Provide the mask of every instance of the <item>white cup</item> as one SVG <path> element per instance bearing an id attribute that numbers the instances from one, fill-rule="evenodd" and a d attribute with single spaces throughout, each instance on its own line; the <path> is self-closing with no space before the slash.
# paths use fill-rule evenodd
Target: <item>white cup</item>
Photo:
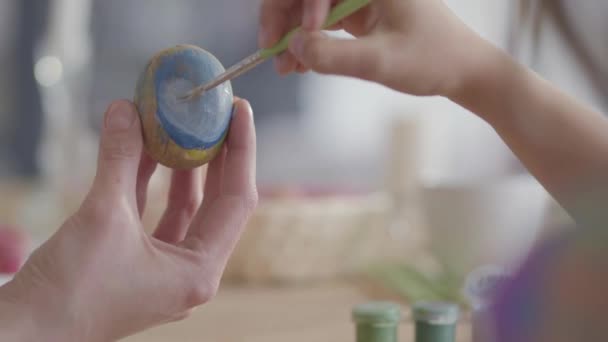
<path id="1" fill-rule="evenodd" d="M 421 193 L 425 221 L 429 230 L 431 252 L 438 257 L 442 263 L 455 271 L 467 273 L 478 266 L 486 264 L 496 264 L 508 267 L 514 266 L 524 258 L 533 246 L 543 226 L 549 202 L 549 196 L 542 186 L 532 177 L 527 175 L 481 180 L 447 180 L 423 185 Z"/>

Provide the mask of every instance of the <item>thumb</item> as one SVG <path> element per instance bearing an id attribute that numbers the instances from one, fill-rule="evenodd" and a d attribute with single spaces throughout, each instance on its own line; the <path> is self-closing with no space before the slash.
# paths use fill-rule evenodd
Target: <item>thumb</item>
<path id="1" fill-rule="evenodd" d="M 127 100 L 113 102 L 105 115 L 99 150 L 97 173 L 95 179 L 95 186 L 97 190 L 123 193 L 132 193 L 134 197 L 138 170 L 143 144 L 140 123 L 135 106 Z"/>
<path id="2" fill-rule="evenodd" d="M 294 35 L 290 41 L 289 50 L 302 65 L 319 73 L 348 76 L 370 80 L 378 79 L 383 66 L 382 63 L 382 54 L 374 46 L 374 42 L 365 38 L 353 39 L 344 39 L 332 38 L 322 32 L 308 32 L 300 31 Z"/>

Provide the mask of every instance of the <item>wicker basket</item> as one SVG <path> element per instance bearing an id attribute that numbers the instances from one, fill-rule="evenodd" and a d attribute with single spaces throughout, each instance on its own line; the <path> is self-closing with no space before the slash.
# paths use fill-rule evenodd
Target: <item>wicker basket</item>
<path id="1" fill-rule="evenodd" d="M 392 207 L 390 197 L 384 194 L 377 194 L 302 196 L 280 196 L 262 199 L 226 268 L 225 279 L 243 281 L 249 283 L 267 283 L 271 282 L 288 283 L 321 280 L 351 275 L 371 264 L 396 255 L 402 247 L 391 236 L 388 229 Z"/>
<path id="2" fill-rule="evenodd" d="M 323 189 L 319 191 L 296 188 L 282 188 L 270 194 L 267 188 L 261 190 L 260 202 L 228 263 L 224 276 L 224 281 L 252 283 L 289 283 L 325 280 L 352 275 L 372 264 L 391 259 L 408 257 L 417 249 L 412 245 L 417 243 L 410 233 L 405 239 L 395 238 L 390 232 L 389 226 L 393 223 L 393 200 L 389 193 L 356 193 Z M 149 234 L 165 209 L 168 173 L 156 176 L 151 182 L 150 196 L 155 200 L 149 200 L 144 218 Z"/>

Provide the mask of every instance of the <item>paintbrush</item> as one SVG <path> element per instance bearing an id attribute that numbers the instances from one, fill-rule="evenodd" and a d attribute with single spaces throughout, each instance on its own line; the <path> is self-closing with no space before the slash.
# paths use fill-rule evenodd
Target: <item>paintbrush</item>
<path id="1" fill-rule="evenodd" d="M 259 65 L 265 61 L 287 50 L 291 37 L 302 27 L 297 27 L 285 35 L 280 41 L 270 48 L 261 49 L 232 66 L 212 80 L 196 87 L 184 95 L 179 98 L 182 100 L 190 100 L 201 96 L 206 92 L 225 82 L 233 79 L 243 74 Z M 323 27 L 325 29 L 329 28 L 369 4 L 371 0 L 344 0 L 332 8 Z"/>

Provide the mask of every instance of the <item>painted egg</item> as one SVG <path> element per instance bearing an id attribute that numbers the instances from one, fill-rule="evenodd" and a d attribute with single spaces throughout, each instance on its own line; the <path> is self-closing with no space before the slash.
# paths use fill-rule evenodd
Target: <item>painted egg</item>
<path id="1" fill-rule="evenodd" d="M 198 47 L 189 45 L 181 45 L 161 51 L 151 58 L 138 80 L 134 100 L 141 118 L 145 148 L 149 155 L 162 165 L 176 169 L 186 169 L 193 168 L 206 164 L 215 157 L 221 148 L 226 136 L 232 115 L 233 103 L 233 94 L 230 82 L 225 82 L 197 98 L 185 100 L 181 97 L 200 84 L 206 83 L 225 71 L 224 67 L 212 54 Z"/>

